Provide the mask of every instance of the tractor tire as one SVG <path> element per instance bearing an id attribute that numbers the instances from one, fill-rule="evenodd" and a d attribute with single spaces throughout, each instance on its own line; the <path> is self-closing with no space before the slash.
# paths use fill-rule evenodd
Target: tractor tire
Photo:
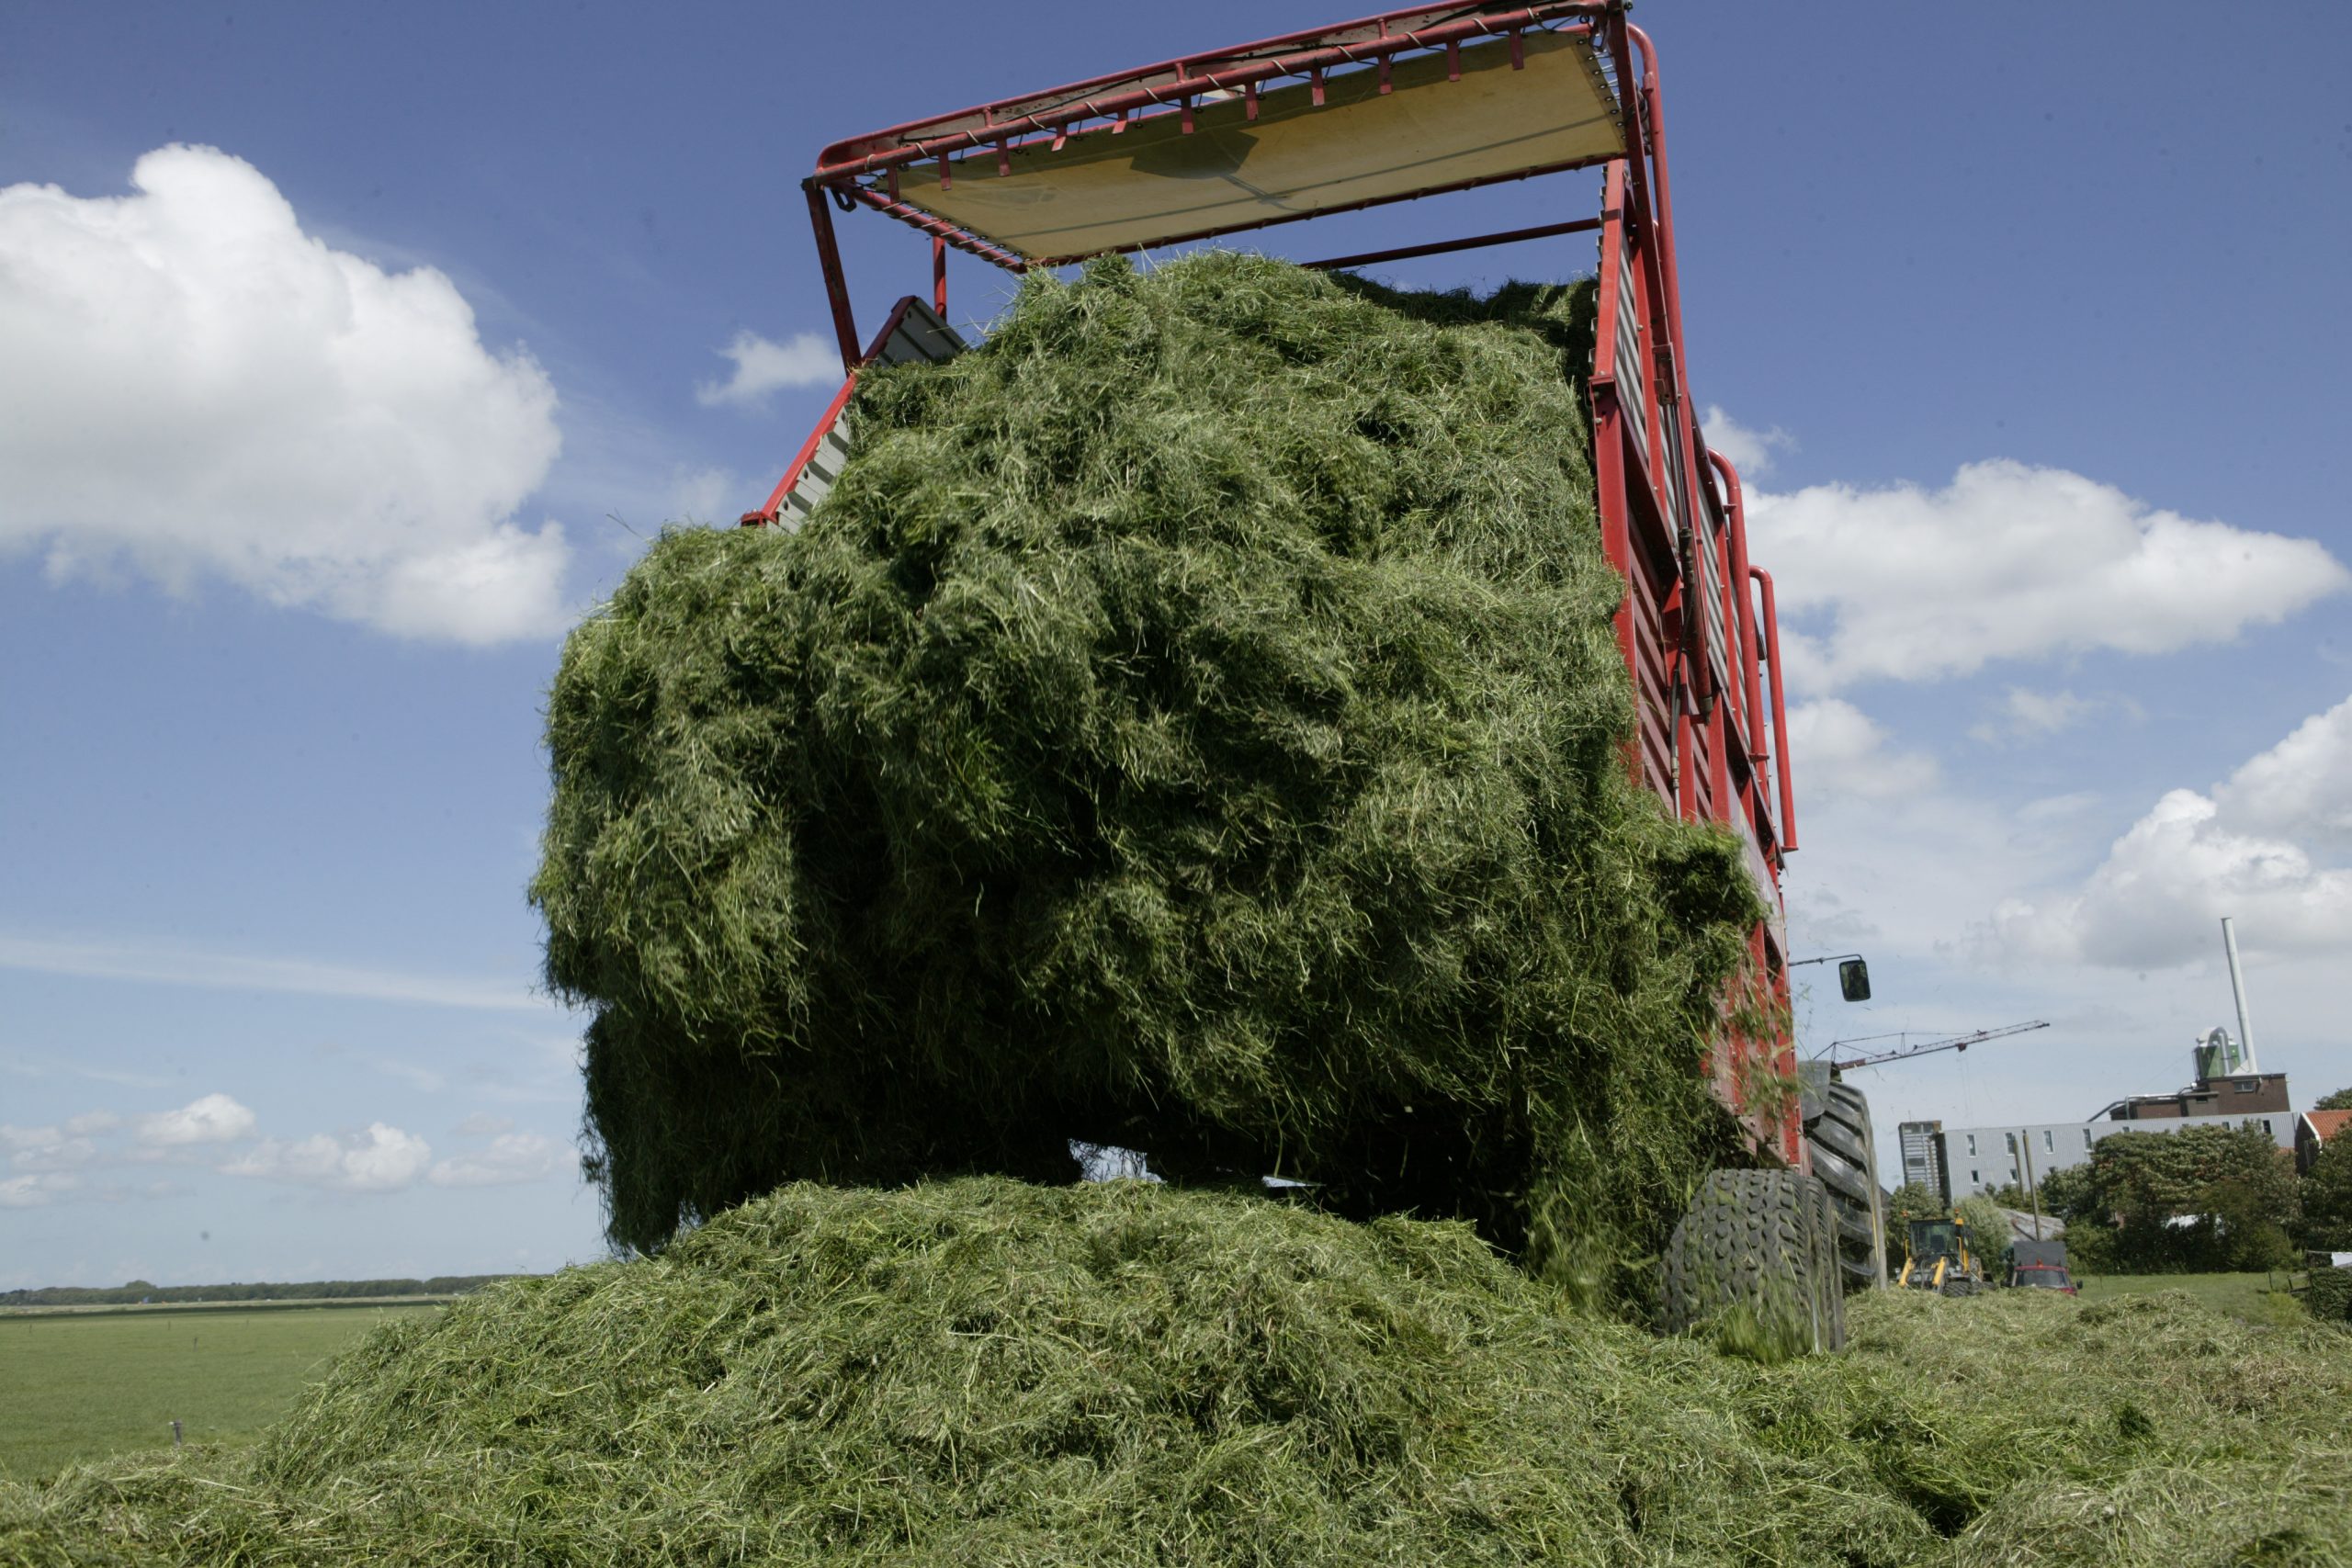
<path id="1" fill-rule="evenodd" d="M 1866 1097 L 1858 1089 L 1838 1081 L 1827 1085 L 1817 1100 L 1818 1114 L 1804 1125 L 1812 1172 L 1826 1189 L 1836 1211 L 1841 1268 L 1847 1292 L 1879 1288 L 1887 1278 L 1883 1201 L 1876 1175 L 1874 1139 Z"/>
<path id="2" fill-rule="evenodd" d="M 1947 1298 L 1962 1298 L 1975 1294 L 1973 1281 L 1965 1278 L 1959 1278 L 1947 1280 L 1940 1288 L 1940 1293 Z"/>
<path id="3" fill-rule="evenodd" d="M 1764 1360 L 1843 1347 L 1845 1328 L 1833 1204 L 1826 1189 L 1815 1179 L 1788 1170 L 1718 1170 L 1708 1174 L 1669 1240 L 1664 1262 L 1665 1320 L 1669 1333 L 1713 1325 L 1754 1337 L 1753 1349 Z"/>

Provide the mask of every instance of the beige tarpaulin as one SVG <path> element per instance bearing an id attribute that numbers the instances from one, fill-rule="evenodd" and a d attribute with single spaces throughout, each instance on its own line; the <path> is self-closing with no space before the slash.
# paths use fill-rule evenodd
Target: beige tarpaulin
<path id="1" fill-rule="evenodd" d="M 1197 105 L 1193 133 L 1184 134 L 1178 113 L 1159 114 L 1116 135 L 1104 129 L 1072 136 L 1058 152 L 1045 141 L 1010 152 L 1008 172 L 986 147 L 954 165 L 944 189 L 936 163 L 907 167 L 898 177 L 901 198 L 1030 259 L 1072 256 L 1148 244 L 1502 175 L 1596 161 L 1623 153 L 1623 139 L 1615 106 L 1586 36 L 1535 30 L 1522 36 L 1524 69 L 1513 69 L 1509 44 L 1499 41 L 1461 51 L 1461 81 L 1450 81 L 1443 53 L 1413 56 L 1394 65 L 1392 92 L 1380 94 L 1374 69 L 1329 77 L 1325 106 L 1314 107 L 1308 83 L 1265 92 L 1253 122 L 1239 97 Z"/>

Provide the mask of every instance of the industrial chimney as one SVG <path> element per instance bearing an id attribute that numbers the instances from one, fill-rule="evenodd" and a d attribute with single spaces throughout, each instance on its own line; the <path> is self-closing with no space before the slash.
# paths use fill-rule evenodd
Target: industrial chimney
<path id="1" fill-rule="evenodd" d="M 2244 1059 L 2238 1071 L 2250 1075 L 2259 1072 L 2233 919 L 2223 916 L 2221 922 L 2238 1021 L 2238 1039 Z"/>

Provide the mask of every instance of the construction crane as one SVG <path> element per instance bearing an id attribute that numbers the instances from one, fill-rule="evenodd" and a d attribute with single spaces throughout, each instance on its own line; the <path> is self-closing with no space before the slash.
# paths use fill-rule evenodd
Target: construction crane
<path id="1" fill-rule="evenodd" d="M 1838 1074 L 1858 1067 L 1879 1065 L 1948 1050 L 1964 1051 L 1972 1044 L 2050 1027 L 2044 1021 L 2030 1021 L 1906 1047 L 1832 1062 L 1832 1073 Z M 1870 1039 L 1884 1039 L 1890 1036 L 1883 1035 L 1833 1043 L 1830 1048 L 1833 1052 L 1840 1045 L 1870 1043 Z"/>

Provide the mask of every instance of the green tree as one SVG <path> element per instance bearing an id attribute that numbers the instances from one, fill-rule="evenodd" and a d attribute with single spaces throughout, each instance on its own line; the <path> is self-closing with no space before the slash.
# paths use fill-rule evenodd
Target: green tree
<path id="1" fill-rule="evenodd" d="M 2092 1166 L 2086 1163 L 2050 1171 L 2039 1183 L 2038 1192 L 2045 1212 L 2067 1220 L 2088 1215 L 2093 1192 Z"/>
<path id="2" fill-rule="evenodd" d="M 2113 1266 L 2125 1270 L 2154 1272 L 2260 1269 L 2274 1266 L 2292 1256 L 2288 1232 L 2299 1211 L 2290 1159 L 2265 1133 L 2241 1127 L 2201 1126 L 2173 1133 L 2118 1133 L 2101 1141 L 2088 1164 L 2082 1191 L 2061 1189 L 2068 1205 L 2070 1252 L 2076 1223 L 2111 1231 Z"/>
<path id="3" fill-rule="evenodd" d="M 2352 1110 L 2352 1086 L 2334 1092 L 2319 1100 L 2312 1109 L 2317 1110 Z"/>
<path id="4" fill-rule="evenodd" d="M 2299 1183 L 2301 1212 L 2300 1235 L 2304 1247 L 2327 1250 L 2352 1250 L 2352 1141 L 2340 1137 L 2325 1146 Z"/>
<path id="5" fill-rule="evenodd" d="M 1990 1195 L 1981 1193 L 1965 1198 L 1954 1207 L 1955 1217 L 1965 1222 L 1971 1251 L 1989 1276 L 2004 1275 L 2004 1259 L 2013 1239 L 2010 1224 L 2001 1206 Z"/>
<path id="6" fill-rule="evenodd" d="M 1899 1240 L 1912 1220 L 1941 1220 L 1949 1216 L 1949 1212 L 1937 1193 L 1923 1183 L 1907 1182 L 1891 1193 L 1886 1209 L 1887 1222 L 1891 1238 Z"/>

